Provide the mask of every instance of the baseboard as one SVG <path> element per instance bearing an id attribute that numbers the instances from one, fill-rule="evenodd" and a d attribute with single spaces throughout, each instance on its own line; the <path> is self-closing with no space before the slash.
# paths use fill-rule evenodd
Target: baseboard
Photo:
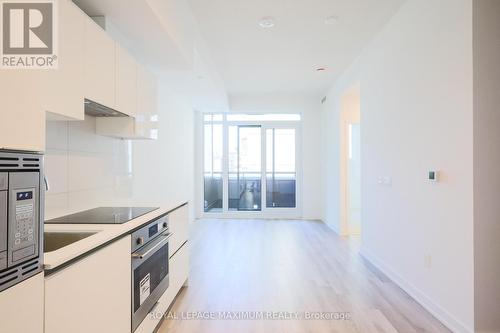
<path id="1" fill-rule="evenodd" d="M 339 230 L 338 227 L 338 226 L 331 224 L 329 224 L 325 222 L 322 222 L 332 230 L 338 235 L 340 236 L 341 235 Z"/>
<path id="2" fill-rule="evenodd" d="M 362 247 L 359 254 L 382 272 L 415 300 L 449 329 L 455 333 L 474 333 L 473 329 L 467 326 L 431 299 L 424 293 L 412 284 L 406 280 L 376 256 L 371 254 L 369 250 L 364 247 Z"/>

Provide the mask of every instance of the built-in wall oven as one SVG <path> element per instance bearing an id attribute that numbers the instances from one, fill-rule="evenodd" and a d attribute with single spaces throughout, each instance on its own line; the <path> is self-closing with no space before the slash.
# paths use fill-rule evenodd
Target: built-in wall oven
<path id="1" fill-rule="evenodd" d="M 42 186 L 43 179 L 43 155 L 36 153 L 31 153 L 0 150 L 0 292 L 42 271 L 43 259 L 42 241 L 43 237 L 43 222 L 44 190 Z"/>
<path id="2" fill-rule="evenodd" d="M 136 329 L 152 309 L 153 309 L 160 298 L 167 289 L 169 284 L 169 252 L 168 241 L 171 235 L 168 226 L 168 216 L 162 216 L 136 231 L 132 233 L 132 332 Z"/>

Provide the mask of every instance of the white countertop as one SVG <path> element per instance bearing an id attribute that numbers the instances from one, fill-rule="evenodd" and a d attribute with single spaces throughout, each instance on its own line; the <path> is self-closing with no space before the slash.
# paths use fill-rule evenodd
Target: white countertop
<path id="1" fill-rule="evenodd" d="M 97 233 L 67 246 L 51 252 L 44 253 L 44 266 L 45 270 L 51 270 L 93 250 L 98 247 L 112 240 L 124 235 L 128 234 L 133 230 L 143 225 L 159 216 L 172 211 L 186 203 L 180 202 L 177 204 L 159 207 L 160 208 L 122 224 L 113 225 L 107 224 L 45 224 L 44 228 L 46 232 L 69 232 L 82 231 L 97 232 Z"/>

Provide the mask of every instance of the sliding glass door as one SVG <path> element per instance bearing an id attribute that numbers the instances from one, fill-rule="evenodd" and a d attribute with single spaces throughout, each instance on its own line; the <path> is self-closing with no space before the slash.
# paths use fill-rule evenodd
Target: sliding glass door
<path id="1" fill-rule="evenodd" d="M 270 115 L 260 118 L 256 115 L 242 117 L 232 114 L 210 119 L 205 115 L 204 133 L 205 147 L 205 174 L 204 178 L 205 194 L 204 212 L 239 215 L 264 216 L 282 217 L 298 216 L 300 179 L 297 167 L 299 160 L 299 143 L 300 115 L 292 120 L 274 120 L 285 116 L 281 115 L 269 121 Z"/>
<path id="2" fill-rule="evenodd" d="M 232 125 L 228 127 L 228 155 L 229 159 L 228 174 L 228 207 L 229 211 L 260 211 L 262 206 L 261 203 L 261 177 L 262 179 L 261 158 L 261 127 L 257 125 Z"/>
<path id="3" fill-rule="evenodd" d="M 222 123 L 216 123 L 211 121 L 204 124 L 204 211 L 221 212 L 223 207 L 223 127 Z"/>
<path id="4" fill-rule="evenodd" d="M 266 131 L 266 208 L 296 208 L 296 143 L 296 130 L 293 128 L 268 128 Z"/>

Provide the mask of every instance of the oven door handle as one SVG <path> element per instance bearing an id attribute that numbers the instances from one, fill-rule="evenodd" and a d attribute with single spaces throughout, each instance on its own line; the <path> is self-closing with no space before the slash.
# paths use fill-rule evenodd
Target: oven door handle
<path id="1" fill-rule="evenodd" d="M 132 258 L 135 259 L 145 259 L 149 257 L 151 255 L 159 248 L 166 244 L 171 236 L 172 236 L 172 233 L 167 233 L 160 235 L 157 240 L 156 240 L 150 245 L 145 247 L 148 249 L 144 252 L 136 252 L 132 253 Z"/>

